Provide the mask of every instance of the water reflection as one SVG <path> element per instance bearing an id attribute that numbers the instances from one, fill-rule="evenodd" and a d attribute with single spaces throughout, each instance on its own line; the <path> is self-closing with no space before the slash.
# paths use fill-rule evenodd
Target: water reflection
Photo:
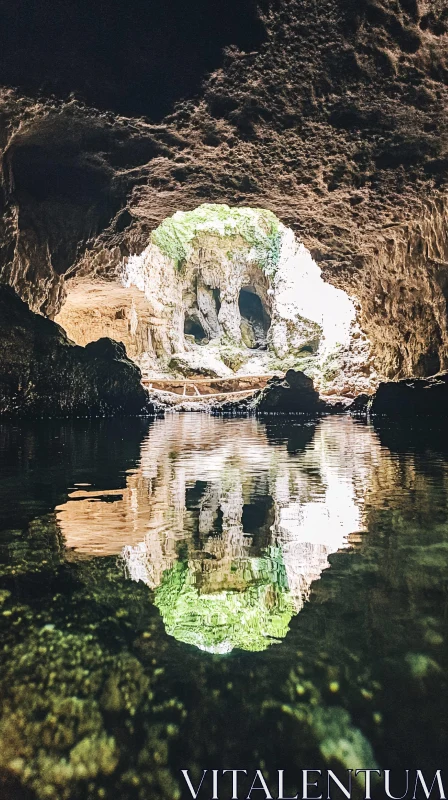
<path id="1" fill-rule="evenodd" d="M 341 417 L 311 425 L 215 420 L 190 415 L 156 423 L 121 420 L 0 426 L 0 722 L 0 797 L 121 797 L 131 800 L 178 796 L 177 778 L 187 763 L 199 777 L 205 763 L 226 770 L 230 764 L 281 766 L 292 778 L 283 795 L 292 797 L 297 791 L 295 777 L 305 764 L 343 771 L 364 765 L 403 770 L 416 765 L 431 777 L 444 761 L 448 745 L 448 448 L 447 431 L 424 423 L 415 427 L 383 424 L 376 430 Z M 211 657 L 175 638 L 189 635 L 196 644 L 217 650 L 235 646 L 231 658 Z M 135 581 L 125 575 L 124 549 L 134 555 Z M 280 640 L 289 625 L 289 633 L 278 648 L 266 643 Z M 246 646 L 267 648 L 261 653 L 243 652 Z"/>
<path id="2" fill-rule="evenodd" d="M 154 601 L 162 615 L 167 632 L 179 640 L 216 653 L 228 653 L 235 647 L 258 652 L 285 637 L 292 616 L 300 611 L 308 597 L 311 585 L 329 565 L 328 555 L 350 545 L 350 535 L 359 532 L 363 524 L 363 505 L 374 467 L 380 457 L 380 446 L 373 430 L 348 419 L 325 419 L 319 422 L 267 426 L 255 420 L 226 421 L 199 415 L 175 415 L 155 423 L 143 443 L 139 467 L 128 471 L 125 489 L 99 493 L 87 486 L 76 486 L 66 503 L 57 508 L 58 520 L 68 547 L 80 555 L 120 554 L 127 575 L 134 581 L 143 581 L 155 592 Z"/>

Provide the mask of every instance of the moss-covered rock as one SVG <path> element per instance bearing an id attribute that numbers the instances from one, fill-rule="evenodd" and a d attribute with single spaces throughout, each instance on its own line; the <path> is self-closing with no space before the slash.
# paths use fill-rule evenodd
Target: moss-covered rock
<path id="1" fill-rule="evenodd" d="M 192 211 L 184 212 L 179 211 L 164 221 L 152 234 L 151 239 L 164 255 L 174 260 L 178 269 L 182 268 L 192 251 L 194 241 L 201 232 L 217 233 L 223 237 L 242 237 L 253 251 L 254 259 L 269 277 L 275 275 L 280 256 L 281 234 L 280 223 L 273 213 L 263 209 L 239 208 L 231 208 L 225 204 L 204 204 Z"/>

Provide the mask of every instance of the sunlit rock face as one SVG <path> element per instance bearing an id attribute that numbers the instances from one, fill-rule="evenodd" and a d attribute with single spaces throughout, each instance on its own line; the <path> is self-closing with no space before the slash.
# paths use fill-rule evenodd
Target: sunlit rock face
<path id="1" fill-rule="evenodd" d="M 125 288 L 117 282 L 84 279 L 76 281 L 71 285 L 66 301 L 59 314 L 55 317 L 55 321 L 63 327 L 70 339 L 83 346 L 102 337 L 106 336 L 124 344 L 128 356 L 136 361 L 150 350 L 151 343 L 149 331 L 164 323 L 154 309 L 149 306 L 144 295 L 134 287 Z"/>
<path id="2" fill-rule="evenodd" d="M 272 213 L 258 209 L 205 204 L 192 212 L 178 212 L 153 232 L 150 243 L 141 256 L 131 256 L 123 265 L 122 282 L 126 288 L 140 290 L 148 302 L 142 320 L 134 303 L 134 338 L 147 343 L 147 353 L 139 351 L 138 362 L 147 372 L 181 376 L 204 375 L 223 377 L 236 373 L 258 375 L 295 368 L 302 369 L 313 377 L 320 388 L 327 392 L 353 394 L 373 388 L 376 382 L 369 345 L 357 322 L 354 303 L 345 293 L 322 280 L 321 271 L 307 250 Z M 137 328 L 145 329 L 145 316 L 155 320 L 146 326 L 147 335 L 137 336 Z M 57 321 L 70 321 L 70 311 L 63 310 Z M 128 309 L 128 330 L 133 322 Z M 78 301 L 79 315 L 86 313 Z"/>
<path id="3" fill-rule="evenodd" d="M 324 393 L 355 395 L 373 389 L 377 382 L 369 344 L 360 328 L 354 303 L 344 292 L 323 281 L 320 270 L 308 251 L 272 213 L 264 210 L 205 204 L 192 212 L 177 212 L 154 231 L 149 244 L 140 256 L 134 255 L 124 261 L 120 281 L 92 281 L 89 277 L 68 282 L 68 297 L 56 320 L 79 345 L 105 334 L 122 342 L 147 376 L 184 377 L 196 376 L 225 377 L 233 375 L 262 375 L 294 369 L 304 370 Z"/>
<path id="4" fill-rule="evenodd" d="M 262 650 L 285 637 L 291 617 L 300 611 L 309 595 L 311 585 L 329 565 L 328 556 L 349 544 L 350 536 L 363 528 L 363 502 L 370 490 L 373 468 L 381 459 L 380 446 L 372 430 L 349 420 L 324 420 L 317 426 L 297 426 L 288 439 L 277 438 L 276 431 L 256 421 L 245 420 L 243 435 L 229 436 L 229 423 L 199 415 L 194 417 L 176 416 L 154 423 L 142 447 L 140 466 L 128 474 L 125 489 L 109 493 L 100 493 L 88 487 L 77 487 L 67 503 L 58 507 L 56 516 L 67 546 L 78 556 L 120 554 L 123 568 L 132 580 L 145 582 L 153 592 L 168 633 L 182 641 L 219 654 L 235 649 Z"/>

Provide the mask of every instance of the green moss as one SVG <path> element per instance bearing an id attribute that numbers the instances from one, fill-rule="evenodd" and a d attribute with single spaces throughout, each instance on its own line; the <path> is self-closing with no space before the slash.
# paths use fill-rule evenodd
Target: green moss
<path id="1" fill-rule="evenodd" d="M 266 274 L 271 278 L 275 273 L 279 262 L 281 245 L 281 235 L 280 222 L 273 213 L 263 209 L 241 208 L 232 208 L 224 204 L 204 204 L 194 210 L 186 212 L 177 212 L 171 217 L 167 219 L 152 233 L 151 240 L 161 251 L 166 256 L 174 261 L 178 269 L 182 268 L 191 253 L 195 240 L 202 231 L 217 234 L 223 237 L 242 237 L 254 252 L 254 258 Z"/>
<path id="2" fill-rule="evenodd" d="M 298 371 L 304 372 L 306 375 L 314 380 L 319 376 L 319 363 L 318 358 L 314 355 L 308 355 L 301 357 L 294 354 L 289 354 L 284 358 L 280 358 L 273 356 L 269 359 L 269 369 L 274 372 L 279 372 L 284 373 L 291 369 Z"/>
<path id="3" fill-rule="evenodd" d="M 230 652 L 234 648 L 252 651 L 263 651 L 273 642 L 283 639 L 287 632 L 290 620 L 295 611 L 292 597 L 289 592 L 281 549 L 270 547 L 263 558 L 251 558 L 243 565 L 248 586 L 242 591 L 225 590 L 208 594 L 197 589 L 195 574 L 186 562 L 178 562 L 165 573 L 161 584 L 155 594 L 155 603 L 161 611 L 167 633 L 179 640 L 216 653 Z"/>
<path id="4" fill-rule="evenodd" d="M 219 347 L 219 356 L 225 365 L 235 372 L 243 366 L 248 361 L 247 355 L 241 348 L 234 345 L 229 342 L 226 342 Z"/>
<path id="5" fill-rule="evenodd" d="M 140 800 L 173 798 L 179 795 L 174 778 L 167 774 L 168 740 L 177 735 L 177 725 L 159 727 L 155 718 L 153 693 L 157 677 L 154 668 L 147 674 L 141 662 L 126 650 L 117 653 L 111 652 L 92 634 L 71 633 L 48 624 L 40 628 L 33 627 L 25 638 L 12 647 L 8 646 L 8 658 L 2 665 L 0 681 L 1 710 L 0 719 L 0 772 L 15 777 L 21 786 L 32 791 L 37 800 L 70 800 L 74 797 L 106 797 L 108 779 L 126 783 L 118 768 L 121 757 L 135 776 L 138 772 L 141 785 Z M 138 717 L 150 730 L 147 742 L 131 754 L 125 750 L 125 743 L 116 739 L 116 729 L 133 732 L 134 720 Z M 178 703 L 171 699 L 158 705 L 162 715 L 165 710 L 176 722 Z M 94 782 L 95 794 L 89 794 L 88 781 Z M 170 794 L 162 789 L 165 783 Z M 164 760 L 157 756 L 165 752 Z M 118 787 L 117 796 L 123 796 Z"/>

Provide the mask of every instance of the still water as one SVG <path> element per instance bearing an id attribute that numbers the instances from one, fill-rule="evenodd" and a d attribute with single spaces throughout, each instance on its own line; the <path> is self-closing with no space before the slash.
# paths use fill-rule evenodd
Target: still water
<path id="1" fill-rule="evenodd" d="M 285 769 L 285 793 L 300 769 L 401 768 L 443 768 L 447 747 L 448 435 L 438 428 L 384 426 L 378 429 L 346 417 L 293 421 L 224 420 L 189 413 L 155 421 L 138 420 L 0 425 L 0 703 L 0 798 L 171 800 L 191 796 L 178 771 L 187 768 L 197 784 L 204 769 L 262 768 L 265 777 Z M 212 796 L 204 783 L 203 798 Z"/>

